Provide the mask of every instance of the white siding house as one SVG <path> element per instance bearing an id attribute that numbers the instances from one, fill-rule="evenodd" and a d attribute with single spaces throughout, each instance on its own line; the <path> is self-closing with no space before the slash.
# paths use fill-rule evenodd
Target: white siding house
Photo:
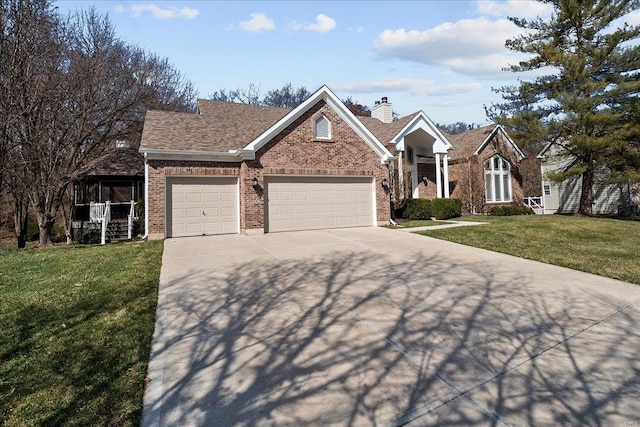
<path id="1" fill-rule="evenodd" d="M 557 172 L 567 169 L 573 162 L 575 158 L 561 155 L 560 150 L 555 143 L 549 143 L 538 156 L 541 161 L 542 189 L 545 214 L 569 214 L 578 212 L 582 185 L 582 177 L 578 176 L 572 177 L 558 183 L 547 179 L 547 172 Z M 592 190 L 593 198 L 593 213 L 606 214 L 617 213 L 619 208 L 624 204 L 625 200 L 629 200 L 629 189 L 625 186 L 598 181 L 597 176 Z"/>

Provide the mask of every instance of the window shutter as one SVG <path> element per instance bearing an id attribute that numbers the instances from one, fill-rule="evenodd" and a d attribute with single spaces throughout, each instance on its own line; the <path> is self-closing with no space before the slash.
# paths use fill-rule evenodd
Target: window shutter
<path id="1" fill-rule="evenodd" d="M 331 137 L 330 132 L 330 122 L 325 116 L 321 116 L 316 119 L 315 124 L 315 137 L 321 139 L 328 139 Z"/>

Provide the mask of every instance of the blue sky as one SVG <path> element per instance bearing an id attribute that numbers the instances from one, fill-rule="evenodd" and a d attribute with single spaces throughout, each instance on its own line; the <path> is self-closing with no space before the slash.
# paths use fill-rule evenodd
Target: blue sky
<path id="1" fill-rule="evenodd" d="M 295 87 L 304 86 L 313 92 L 325 83 L 341 98 L 351 97 L 361 103 L 370 106 L 386 95 L 400 117 L 422 109 L 434 122 L 445 124 L 457 121 L 487 123 L 483 107 L 501 98 L 490 89 L 515 83 L 517 75 L 500 69 L 519 58 L 504 48 L 505 40 L 518 35 L 518 28 L 507 20 L 507 16 L 527 17 L 548 16 L 552 10 L 546 5 L 526 0 L 486 1 L 459 1 L 388 1 L 283 2 L 164 1 L 148 2 L 126 1 L 107 2 L 61 1 L 56 4 L 62 12 L 92 5 L 109 15 L 120 38 L 165 57 L 195 85 L 200 97 L 205 98 L 218 89 L 246 88 L 252 83 L 260 87 L 262 95 L 289 82 Z M 636 12 L 628 19 L 630 23 L 640 23 L 640 13 Z"/>

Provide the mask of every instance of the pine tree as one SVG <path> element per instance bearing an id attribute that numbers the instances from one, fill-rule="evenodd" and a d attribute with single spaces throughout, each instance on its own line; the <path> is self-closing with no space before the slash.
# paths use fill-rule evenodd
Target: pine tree
<path id="1" fill-rule="evenodd" d="M 512 51 L 528 54 L 529 58 L 509 68 L 514 72 L 535 71 L 546 74 L 529 81 L 521 81 L 518 86 L 501 89 L 505 103 L 492 106 L 488 111 L 497 121 L 525 132 L 524 138 L 539 138 L 546 142 L 556 142 L 565 156 L 572 156 L 575 160 L 568 169 L 550 177 L 558 181 L 577 175 L 582 177 L 579 213 L 592 214 L 592 189 L 597 175 L 601 173 L 611 175 L 612 170 L 627 170 L 637 158 L 637 108 L 640 85 L 640 27 L 627 24 L 624 17 L 640 7 L 640 0 L 539 0 L 554 6 L 554 11 L 549 19 L 537 18 L 533 20 L 510 18 L 512 22 L 525 31 L 522 35 L 507 41 L 506 46 Z"/>

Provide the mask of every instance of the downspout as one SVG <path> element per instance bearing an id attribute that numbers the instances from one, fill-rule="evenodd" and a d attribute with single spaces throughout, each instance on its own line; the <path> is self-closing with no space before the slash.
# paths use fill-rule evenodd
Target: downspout
<path id="1" fill-rule="evenodd" d="M 144 174 L 145 178 L 144 183 L 144 189 L 145 211 L 145 232 L 141 239 L 147 239 L 149 232 L 148 233 L 149 227 L 149 185 L 148 162 L 147 153 L 144 153 Z"/>
<path id="2" fill-rule="evenodd" d="M 475 215 L 476 214 L 474 200 L 474 196 L 473 192 L 471 176 L 470 157 L 467 157 L 468 175 L 468 181 L 470 200 L 470 213 L 474 214 Z"/>

